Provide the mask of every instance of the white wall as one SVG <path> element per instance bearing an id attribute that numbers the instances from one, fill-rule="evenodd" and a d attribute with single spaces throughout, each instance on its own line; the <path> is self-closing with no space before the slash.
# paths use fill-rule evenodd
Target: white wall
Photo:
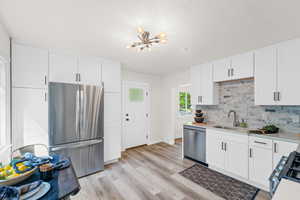
<path id="1" fill-rule="evenodd" d="M 140 73 L 135 72 L 124 69 L 122 71 L 122 80 L 125 81 L 132 81 L 148 83 L 150 87 L 150 93 L 151 91 L 150 98 L 150 112 L 151 116 L 150 129 L 151 132 L 150 137 L 150 143 L 156 143 L 162 141 L 163 139 L 161 131 L 161 109 L 162 105 L 161 100 L 161 77 L 159 76 L 152 75 Z"/>
<path id="2" fill-rule="evenodd" d="M 0 56 L 2 56 L 7 60 L 9 60 L 10 50 L 10 43 L 9 36 L 6 31 L 3 25 L 0 22 Z"/>
<path id="3" fill-rule="evenodd" d="M 175 73 L 167 75 L 162 77 L 162 95 L 161 104 L 163 105 L 161 109 L 161 116 L 162 122 L 161 120 L 162 125 L 161 127 L 163 140 L 168 143 L 172 144 L 174 141 L 175 134 L 176 128 L 176 124 L 177 119 L 173 120 L 176 114 L 174 111 L 174 107 L 176 107 L 176 93 L 179 86 L 184 84 L 188 84 L 190 81 L 190 74 L 189 70 L 185 70 L 185 71 Z"/>
<path id="4" fill-rule="evenodd" d="M 9 65 L 10 53 L 10 43 L 9 36 L 6 31 L 3 25 L 0 22 L 0 54 L 1 60 L 4 64 L 5 70 L 4 68 L 5 73 L 5 77 L 1 77 L 1 81 L 5 81 L 1 83 L 1 87 L 4 86 L 2 89 L 1 94 L 2 95 L 6 97 L 5 102 L 2 102 L 6 104 L 5 119 L 2 119 L 0 123 L 4 123 L 5 120 L 5 128 L 0 131 L 2 131 L 6 130 L 6 133 L 5 138 L 6 142 L 2 141 L 4 140 L 4 135 L 1 135 L 2 142 L 1 140 L 2 146 L 0 143 L 0 160 L 5 161 L 3 162 L 8 161 L 10 153 L 10 145 L 8 145 L 10 142 L 10 135 L 9 137 L 10 129 L 10 121 L 9 123 L 10 116 L 9 109 L 10 105 L 10 101 L 9 96 L 10 98 L 10 92 L 9 87 L 10 89 L 10 83 L 9 79 L 10 75 Z"/>

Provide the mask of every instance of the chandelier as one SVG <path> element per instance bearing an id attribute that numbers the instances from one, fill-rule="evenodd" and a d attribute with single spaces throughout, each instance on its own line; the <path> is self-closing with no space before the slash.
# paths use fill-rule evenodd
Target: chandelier
<path id="1" fill-rule="evenodd" d="M 142 51 L 146 49 L 147 49 L 150 51 L 153 44 L 164 43 L 166 43 L 167 42 L 166 35 L 165 33 L 161 33 L 153 37 L 150 36 L 150 32 L 144 30 L 143 28 L 139 27 L 137 30 L 138 34 L 139 35 L 137 35 L 140 41 L 132 43 L 132 44 L 127 46 L 127 48 L 136 48 L 139 50 L 137 51 Z"/>

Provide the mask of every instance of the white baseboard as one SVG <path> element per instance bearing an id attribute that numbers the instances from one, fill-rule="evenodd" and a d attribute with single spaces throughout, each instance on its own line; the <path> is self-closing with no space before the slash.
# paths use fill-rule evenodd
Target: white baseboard
<path id="1" fill-rule="evenodd" d="M 121 158 L 116 158 L 118 159 L 115 159 L 104 162 L 104 165 L 112 164 L 120 161 L 118 160 Z"/>

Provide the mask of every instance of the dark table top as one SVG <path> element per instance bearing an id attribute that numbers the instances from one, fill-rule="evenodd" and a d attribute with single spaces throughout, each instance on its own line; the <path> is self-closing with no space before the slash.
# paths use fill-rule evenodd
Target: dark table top
<path id="1" fill-rule="evenodd" d="M 70 167 L 60 170 L 55 170 L 53 174 L 53 179 L 47 182 L 50 183 L 51 187 L 47 194 L 42 197 L 41 200 L 54 200 L 61 199 L 67 197 L 71 195 L 74 195 L 79 192 L 80 188 L 80 185 L 77 178 L 73 167 L 71 162 Z M 19 185 L 30 183 L 34 181 L 40 180 L 40 174 L 38 170 L 30 177 L 30 178 L 18 184 Z M 60 161 L 58 160 L 69 159 L 58 155 L 54 155 L 56 156 L 53 156 L 55 162 Z"/>

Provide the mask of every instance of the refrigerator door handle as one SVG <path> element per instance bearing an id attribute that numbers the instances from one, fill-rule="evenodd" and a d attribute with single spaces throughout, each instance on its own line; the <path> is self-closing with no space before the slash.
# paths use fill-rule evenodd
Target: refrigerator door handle
<path id="1" fill-rule="evenodd" d="M 100 143 L 104 142 L 103 141 L 103 139 L 98 139 L 96 140 L 87 141 L 76 143 L 74 145 L 74 143 L 62 145 L 51 147 L 50 148 L 51 151 L 58 151 L 66 149 L 78 148 L 92 145 Z"/>
<path id="2" fill-rule="evenodd" d="M 85 112 L 86 108 L 85 106 L 86 96 L 84 88 L 80 87 L 80 140 L 82 139 L 81 136 L 82 135 L 81 131 L 85 131 L 85 127 L 83 126 L 85 126 L 84 121 L 86 120 L 85 117 Z"/>
<path id="3" fill-rule="evenodd" d="M 79 139 L 80 129 L 80 89 L 78 88 L 76 92 L 76 113 L 75 117 L 76 125 L 76 134 Z"/>

